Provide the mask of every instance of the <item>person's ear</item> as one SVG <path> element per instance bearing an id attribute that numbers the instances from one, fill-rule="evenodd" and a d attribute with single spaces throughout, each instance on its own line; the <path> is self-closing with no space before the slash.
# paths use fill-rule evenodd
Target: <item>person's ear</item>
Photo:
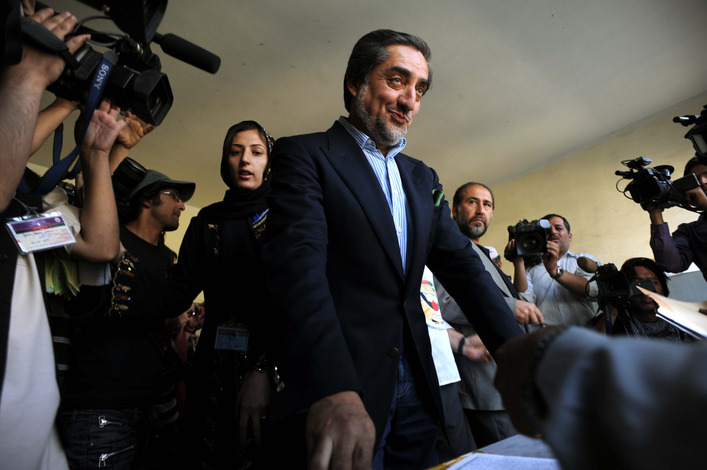
<path id="1" fill-rule="evenodd" d="M 347 78 L 346 83 L 347 89 L 351 94 L 353 97 L 357 96 L 360 87 L 361 86 L 356 84 L 352 78 Z"/>

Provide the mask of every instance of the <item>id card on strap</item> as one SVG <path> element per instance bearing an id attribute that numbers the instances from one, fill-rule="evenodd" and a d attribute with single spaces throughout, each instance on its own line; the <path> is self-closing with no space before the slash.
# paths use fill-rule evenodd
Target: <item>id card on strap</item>
<path id="1" fill-rule="evenodd" d="M 66 223 L 60 212 L 55 211 L 39 214 L 32 214 L 13 218 L 6 220 L 6 226 L 21 253 L 26 254 L 50 249 L 71 244 L 76 243 L 76 239 Z"/>
<path id="2" fill-rule="evenodd" d="M 247 351 L 249 335 L 248 329 L 243 324 L 232 325 L 222 324 L 217 327 L 216 340 L 215 339 L 214 349 L 219 350 L 235 351 L 242 352 Z"/>

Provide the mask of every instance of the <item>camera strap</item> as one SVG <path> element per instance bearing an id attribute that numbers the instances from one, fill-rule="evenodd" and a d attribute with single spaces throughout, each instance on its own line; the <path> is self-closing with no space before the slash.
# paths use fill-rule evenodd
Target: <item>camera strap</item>
<path id="1" fill-rule="evenodd" d="M 86 105 L 86 113 L 76 146 L 71 153 L 61 160 L 60 155 L 62 144 L 62 125 L 56 129 L 53 150 L 53 166 L 47 170 L 36 187 L 32 190 L 24 179 L 20 183 L 18 190 L 23 194 L 38 195 L 44 195 L 51 191 L 65 177 L 74 177 L 81 170 L 80 161 L 76 163 L 71 171 L 69 169 L 76 159 L 78 155 L 87 129 L 90 124 L 92 116 L 101 98 L 103 89 L 114 66 L 117 62 L 117 57 L 113 51 L 107 51 L 103 56 L 102 62 L 97 69 L 90 88 Z"/>

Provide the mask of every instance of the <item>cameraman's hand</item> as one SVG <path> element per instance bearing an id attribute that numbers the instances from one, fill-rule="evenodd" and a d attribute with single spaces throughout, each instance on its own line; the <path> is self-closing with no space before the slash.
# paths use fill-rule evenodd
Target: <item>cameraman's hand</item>
<path id="1" fill-rule="evenodd" d="M 557 275 L 557 263 L 561 256 L 560 251 L 560 245 L 555 241 L 548 240 L 546 250 L 543 254 L 543 263 L 548 273 L 552 276 Z"/>
<path id="2" fill-rule="evenodd" d="M 90 123 L 85 134 L 82 147 L 82 152 L 91 152 L 92 150 L 103 154 L 107 157 L 110 150 L 119 134 L 127 126 L 127 119 L 131 118 L 129 112 L 126 119 L 118 120 L 120 113 L 120 109 L 111 105 L 110 101 L 104 99 L 99 106 L 94 112 Z"/>
<path id="3" fill-rule="evenodd" d="M 153 130 L 155 126 L 144 121 L 136 116 L 132 116 L 127 122 L 127 126 L 121 130 L 117 140 L 110 153 L 110 168 L 113 173 L 123 160 L 129 156 L 130 149 L 139 143 L 143 137 Z"/>
<path id="4" fill-rule="evenodd" d="M 685 193 L 685 196 L 688 202 L 692 207 L 703 210 L 707 210 L 707 196 L 701 186 L 690 190 Z"/>
<path id="5" fill-rule="evenodd" d="M 47 53 L 25 44 L 23 51 L 23 59 L 17 66 L 17 72 L 25 74 L 25 79 L 30 81 L 30 85 L 37 85 L 43 90 L 60 76 L 65 66 L 64 60 L 58 54 Z M 31 16 L 30 19 L 40 24 L 56 35 L 59 39 L 64 40 L 65 36 L 76 26 L 77 19 L 70 13 L 66 12 L 53 16 L 54 12 L 52 9 L 43 9 Z M 64 42 L 72 54 L 80 47 L 84 44 L 89 35 L 78 35 Z"/>
<path id="6" fill-rule="evenodd" d="M 147 123 L 138 117 L 133 115 L 132 118 L 128 120 L 128 125 L 119 133 L 118 142 L 128 149 L 132 148 L 140 142 L 142 138 L 153 130 L 155 126 Z"/>
<path id="7" fill-rule="evenodd" d="M 664 223 L 662 215 L 664 209 L 650 205 L 646 209 L 649 215 L 650 220 L 652 225 L 660 225 Z"/>
<path id="8" fill-rule="evenodd" d="M 508 243 L 504 249 L 504 258 L 509 261 L 513 263 L 516 259 L 518 257 L 517 254 L 515 246 L 515 239 L 511 239 Z"/>

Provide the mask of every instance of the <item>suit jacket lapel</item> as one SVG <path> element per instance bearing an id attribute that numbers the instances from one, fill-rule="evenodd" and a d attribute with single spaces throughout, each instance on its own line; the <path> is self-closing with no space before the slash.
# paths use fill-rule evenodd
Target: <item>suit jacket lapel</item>
<path id="1" fill-rule="evenodd" d="M 499 273 L 497 268 L 489 258 L 476 244 L 477 243 L 471 242 L 472 246 L 479 256 L 483 263 L 485 268 L 501 291 L 505 297 L 513 297 L 507 286 L 505 281 L 501 277 Z"/>
<path id="2" fill-rule="evenodd" d="M 371 225 L 384 249 L 388 255 L 402 279 L 403 275 L 402 262 L 394 224 L 387 201 L 376 176 L 362 151 L 357 145 L 352 136 L 339 124 L 335 123 L 327 132 L 329 139 L 329 148 L 322 150 L 338 175 L 357 200 L 369 219 Z"/>
<path id="3" fill-rule="evenodd" d="M 429 238 L 429 229 L 432 225 L 431 220 L 433 216 L 434 207 L 432 203 L 433 199 L 431 188 L 428 195 L 425 190 L 421 190 L 420 184 L 425 180 L 425 170 L 424 166 L 406 156 L 399 154 L 396 158 L 407 200 L 410 223 L 408 234 L 408 273 L 416 273 L 419 267 L 420 273 L 425 262 L 426 244 Z"/>

